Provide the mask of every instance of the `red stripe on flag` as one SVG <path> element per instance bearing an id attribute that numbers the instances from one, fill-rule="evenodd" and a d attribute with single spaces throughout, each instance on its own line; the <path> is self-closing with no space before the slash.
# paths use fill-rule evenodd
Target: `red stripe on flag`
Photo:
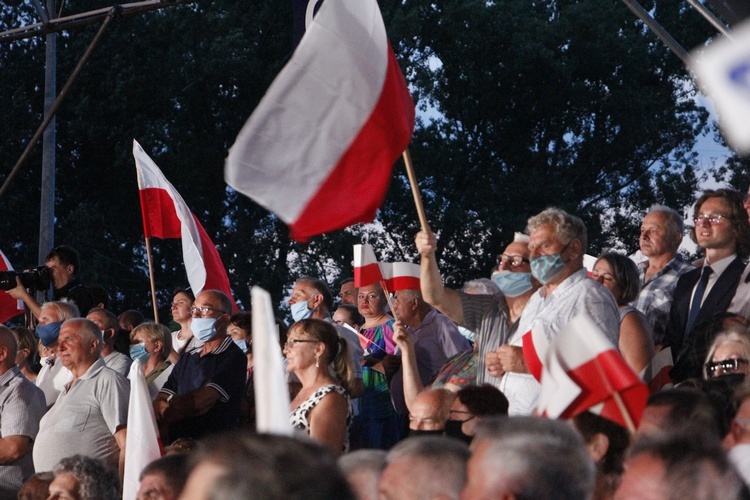
<path id="1" fill-rule="evenodd" d="M 420 279 L 410 276 L 397 276 L 386 281 L 389 291 L 393 292 L 403 290 L 420 290 Z"/>
<path id="2" fill-rule="evenodd" d="M 355 288 L 366 286 L 376 283 L 379 283 L 382 279 L 379 265 L 376 263 L 354 268 L 354 284 Z"/>
<path id="3" fill-rule="evenodd" d="M 175 201 L 165 189 L 155 188 L 145 188 L 139 190 L 145 237 L 170 238 L 181 238 L 181 224 L 175 209 Z"/>
<path id="4" fill-rule="evenodd" d="M 543 364 L 539 357 L 539 356 L 533 341 L 532 331 L 531 330 L 522 336 L 522 350 L 525 362 L 530 373 L 534 376 L 537 381 L 541 381 Z"/>
<path id="5" fill-rule="evenodd" d="M 216 247 L 195 215 L 191 213 L 199 233 L 201 245 L 203 253 L 203 260 L 206 272 L 206 280 L 203 290 L 219 290 L 225 293 L 232 303 L 233 312 L 238 310 L 234 297 L 232 293 L 226 270 Z"/>
<path id="6" fill-rule="evenodd" d="M 381 95 L 370 116 L 352 143 L 294 223 L 290 224 L 291 236 L 298 241 L 305 241 L 315 235 L 342 228 L 361 222 L 369 222 L 373 219 L 385 196 L 392 174 L 393 165 L 409 144 L 413 132 L 415 115 L 414 105 L 395 57 L 389 43 L 388 48 L 388 67 Z"/>
<path id="7" fill-rule="evenodd" d="M 614 392 L 618 393 L 633 422 L 637 427 L 645 407 L 649 392 L 648 387 L 644 384 L 615 350 L 609 350 L 599 354 L 594 358 L 567 372 L 569 376 L 583 391 L 560 417 L 570 418 L 604 401 L 604 407 L 600 415 L 626 427 L 628 426 L 621 414 L 619 406 L 612 396 Z"/>

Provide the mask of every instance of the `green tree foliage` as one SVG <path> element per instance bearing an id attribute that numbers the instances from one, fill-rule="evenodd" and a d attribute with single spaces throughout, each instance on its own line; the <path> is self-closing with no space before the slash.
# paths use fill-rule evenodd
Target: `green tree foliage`
<path id="1" fill-rule="evenodd" d="M 707 116 L 693 104 L 690 79 L 676 58 L 619 2 L 573 1 L 380 0 L 386 26 L 422 114 L 411 148 L 430 223 L 440 237 L 442 267 L 450 284 L 486 275 L 496 255 L 531 215 L 548 206 L 560 206 L 582 216 L 590 228 L 591 254 L 611 245 L 634 251 L 638 224 L 647 206 L 658 201 L 681 209 L 692 201 L 698 183 L 690 151 L 697 135 L 705 129 Z M 131 140 L 138 140 L 182 195 L 217 244 L 239 301 L 249 307 L 249 287 L 258 284 L 269 290 L 278 304 L 295 278 L 307 274 L 332 278 L 351 274 L 351 244 L 370 241 L 382 259 L 416 259 L 412 240 L 419 224 L 400 161 L 376 227 L 364 224 L 319 237 L 304 246 L 290 241 L 286 227 L 254 203 L 225 187 L 222 162 L 241 127 L 291 53 L 291 2 L 218 0 L 182 5 L 119 20 L 104 37 L 58 115 L 56 242 L 73 244 L 82 254 L 84 281 L 103 284 L 115 298 L 113 310 L 151 308 Z M 0 123 L 0 170 L 8 172 L 41 119 L 44 45 L 40 38 L 0 47 L 0 96 L 4 118 Z M 6 215 L 0 222 L 1 248 L 17 267 L 36 264 L 40 157 L 38 149 L 2 200 Z M 171 288 L 186 285 L 179 241 L 153 241 L 159 302 L 165 314 Z M 58 40 L 60 88 L 97 30 L 97 26 L 62 33 Z M 706 24 L 693 12 L 668 2 L 658 5 L 657 14 L 696 45 L 708 37 Z M 2 28 L 33 22 L 35 13 L 26 3 L 0 6 Z M 109 4 L 100 0 L 70 0 L 65 12 L 80 12 Z"/>

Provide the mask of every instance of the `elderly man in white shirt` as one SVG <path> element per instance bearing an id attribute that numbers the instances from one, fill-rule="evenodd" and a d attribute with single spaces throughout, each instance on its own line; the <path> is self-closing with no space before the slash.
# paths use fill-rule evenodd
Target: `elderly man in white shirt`
<path id="1" fill-rule="evenodd" d="M 498 348 L 498 361 L 487 367 L 490 375 L 501 377 L 500 390 L 509 398 L 509 415 L 530 415 L 537 404 L 541 386 L 528 370 L 521 348 L 523 335 L 537 327 L 541 327 L 548 340 L 554 338 L 576 316 L 587 315 L 617 347 L 619 336 L 619 314 L 613 295 L 603 286 L 589 277 L 583 263 L 587 242 L 587 232 L 582 220 L 559 209 L 550 208 L 529 219 L 527 227 L 530 237 L 529 245 L 532 276 L 542 285 L 529 300 L 520 318 L 518 327 L 508 343 Z"/>

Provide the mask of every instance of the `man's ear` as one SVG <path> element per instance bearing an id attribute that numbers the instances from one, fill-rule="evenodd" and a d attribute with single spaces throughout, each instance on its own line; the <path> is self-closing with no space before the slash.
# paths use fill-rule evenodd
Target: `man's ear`
<path id="1" fill-rule="evenodd" d="M 227 313 L 223 314 L 223 315 L 216 319 L 215 328 L 217 332 L 224 330 L 225 334 L 228 327 L 230 319 L 230 315 Z"/>
<path id="2" fill-rule="evenodd" d="M 599 462 L 606 454 L 608 450 L 609 446 L 609 438 L 605 434 L 601 433 L 596 433 L 586 445 L 590 455 L 595 462 Z"/>
<path id="3" fill-rule="evenodd" d="M 324 299 L 322 294 L 318 293 L 316 293 L 313 297 L 312 302 L 313 300 L 313 309 L 314 309 L 318 307 L 323 303 Z"/>
<path id="4" fill-rule="evenodd" d="M 155 349 L 154 353 L 155 352 L 161 352 L 163 345 L 162 341 L 158 340 L 154 340 L 153 342 Z"/>
<path id="5" fill-rule="evenodd" d="M 582 257 L 583 253 L 583 249 L 582 242 L 578 238 L 574 238 L 569 244 L 567 250 L 572 253 L 571 259 L 574 259 L 578 257 Z"/>

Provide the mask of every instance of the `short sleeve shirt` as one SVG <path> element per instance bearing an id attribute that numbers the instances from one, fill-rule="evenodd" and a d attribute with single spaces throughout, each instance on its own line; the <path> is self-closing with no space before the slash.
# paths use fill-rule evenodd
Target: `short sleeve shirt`
<path id="1" fill-rule="evenodd" d="M 43 392 L 21 374 L 16 365 L 0 377 L 0 437 L 5 438 L 11 436 L 25 436 L 33 441 L 36 437 L 39 429 L 39 423 L 47 408 Z M 0 498 L 15 498 L 17 491 L 25 480 L 34 473 L 32 455 L 30 450 L 26 455 L 11 464 L 0 466 Z"/>
<path id="2" fill-rule="evenodd" d="M 247 358 L 240 348 L 233 342 L 231 336 L 227 336 L 217 349 L 201 357 L 202 346 L 191 349 L 181 356 L 160 392 L 173 396 L 182 396 L 204 387 L 210 387 L 220 393 L 220 399 L 209 411 L 202 415 L 182 419 L 170 425 L 170 441 L 182 437 L 201 438 L 205 435 L 234 429 L 238 424 L 246 378 Z"/>
<path id="3" fill-rule="evenodd" d="M 126 378 L 106 366 L 101 357 L 90 366 L 86 373 L 61 392 L 56 402 L 42 419 L 33 452 L 35 472 L 50 471 L 63 458 L 79 454 L 102 460 L 113 469 L 117 470 L 119 457 L 119 447 L 114 437 L 118 427 L 125 426 L 127 422 L 129 395 L 129 384 Z"/>

